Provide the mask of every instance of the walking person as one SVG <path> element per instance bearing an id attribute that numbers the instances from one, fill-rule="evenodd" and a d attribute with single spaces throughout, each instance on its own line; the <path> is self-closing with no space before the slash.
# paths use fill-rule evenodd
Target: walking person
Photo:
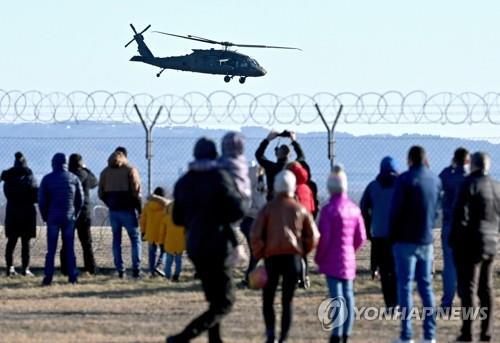
<path id="1" fill-rule="evenodd" d="M 124 147 L 119 147 L 111 155 L 108 160 L 108 166 L 101 172 L 98 191 L 99 198 L 105 203 L 109 210 L 109 217 L 113 235 L 113 243 L 112 241 L 114 262 L 119 278 L 124 278 L 125 274 L 125 269 L 121 252 L 122 226 L 126 229 L 131 245 L 131 253 L 133 277 L 140 278 L 140 270 L 142 246 L 139 228 L 138 217 L 141 212 L 141 186 L 139 174 L 136 168 L 129 165 L 127 157 L 127 151 Z"/>
<path id="2" fill-rule="evenodd" d="M 232 281 L 233 267 L 228 261 L 234 247 L 226 230 L 231 230 L 230 224 L 242 218 L 244 214 L 242 198 L 228 172 L 220 168 L 216 160 L 217 152 L 215 144 L 211 139 L 201 138 L 196 143 L 194 149 L 194 161 L 189 164 L 189 170 L 177 181 L 174 191 L 175 204 L 173 208 L 173 218 L 175 225 L 185 226 L 187 237 L 187 251 L 190 258 L 200 279 L 205 296 L 209 304 L 208 310 L 192 321 L 181 333 L 167 338 L 167 342 L 187 342 L 208 330 L 209 342 L 222 342 L 220 328 L 222 319 L 231 311 L 234 301 L 234 287 Z"/>
<path id="3" fill-rule="evenodd" d="M 441 235 L 441 239 L 443 254 L 443 269 L 442 273 L 443 293 L 441 301 L 441 308 L 448 312 L 451 310 L 457 287 L 456 270 L 452 248 L 449 244 L 449 238 L 451 230 L 451 226 L 453 210 L 459 191 L 460 187 L 464 180 L 468 172 L 470 160 L 468 151 L 462 147 L 455 150 L 451 166 L 446 167 L 439 175 L 442 183 L 442 209 L 443 215 Z"/>
<path id="4" fill-rule="evenodd" d="M 409 169 L 397 178 L 394 193 L 391 204 L 389 228 L 390 239 L 393 244 L 393 252 L 395 260 L 398 294 L 398 302 L 401 312 L 401 329 L 400 338 L 395 341 L 399 343 L 412 342 L 413 333 L 411 319 L 413 307 L 413 281 L 416 281 L 418 290 L 424 309 L 423 332 L 423 343 L 434 343 L 436 331 L 435 302 L 432 284 L 433 244 L 433 237 L 432 232 L 437 214 L 438 201 L 441 188 L 440 179 L 427 168 L 428 163 L 425 150 L 419 146 L 411 146 L 408 155 L 408 163 Z"/>
<path id="5" fill-rule="evenodd" d="M 264 168 L 266 176 L 267 186 L 267 200 L 271 200 L 273 196 L 274 177 L 281 171 L 283 170 L 289 161 L 290 153 L 290 148 L 285 144 L 275 147 L 274 151 L 277 159 L 276 162 L 268 160 L 265 156 L 265 151 L 271 141 L 272 141 L 278 137 L 285 137 L 290 138 L 292 147 L 293 147 L 296 154 L 296 161 L 300 161 L 305 160 L 305 155 L 300 145 L 297 141 L 296 133 L 294 132 L 285 131 L 281 133 L 272 130 L 265 139 L 260 144 L 255 153 L 255 156 L 259 164 Z"/>
<path id="6" fill-rule="evenodd" d="M 67 168 L 66 156 L 62 153 L 56 153 L 52 159 L 52 172 L 44 176 L 41 182 L 38 194 L 38 200 L 41 217 L 47 224 L 47 252 L 45 262 L 44 278 L 42 284 L 45 286 L 51 285 L 54 272 L 54 261 L 57 248 L 58 235 L 60 231 L 65 247 L 65 259 L 67 267 L 68 279 L 70 283 L 77 283 L 77 275 L 76 262 L 74 248 L 74 229 L 75 221 L 78 217 L 83 204 L 84 198 L 81 184 L 76 175 L 69 172 Z"/>
<path id="7" fill-rule="evenodd" d="M 362 246 L 366 240 L 366 232 L 360 209 L 347 197 L 347 177 L 343 169 L 338 168 L 328 179 L 327 187 L 331 197 L 328 203 L 321 209 L 319 223 L 320 238 L 316 253 L 315 260 L 319 268 L 319 272 L 325 274 L 331 298 L 343 299 L 347 310 L 345 320 L 343 325 L 333 328 L 330 342 L 337 343 L 342 342 L 346 343 L 351 335 L 354 321 L 354 306 L 355 302 L 353 288 L 353 284 L 356 274 L 356 253 Z"/>
<path id="8" fill-rule="evenodd" d="M 467 318 L 465 313 L 473 308 L 477 308 L 473 296 L 478 295 L 481 311 L 484 315 L 481 321 L 480 341 L 485 342 L 493 341 L 494 315 L 494 259 L 498 246 L 500 219 L 500 185 L 489 176 L 491 161 L 489 156 L 483 152 L 477 152 L 471 155 L 471 174 L 466 176 L 460 188 L 453 212 L 451 233 L 449 242 L 452 247 L 457 267 L 458 294 L 461 300 L 463 320 L 460 337 L 456 341 L 469 342 L 473 341 L 473 334 L 472 330 L 473 318 Z"/>
<path id="9" fill-rule="evenodd" d="M 5 251 L 6 271 L 7 276 L 13 276 L 17 274 L 13 261 L 13 254 L 16 246 L 19 239 L 21 239 L 21 249 L 22 267 L 21 274 L 25 276 L 34 276 L 29 268 L 30 262 L 30 240 L 36 237 L 36 211 L 35 204 L 37 201 L 37 193 L 38 189 L 37 182 L 30 168 L 28 167 L 26 159 L 21 152 L 16 152 L 15 157 L 14 166 L 7 170 L 3 171 L 0 178 L 4 183 L 4 193 L 7 200 L 5 219 L 5 232 L 7 239 L 7 243 Z"/>
<path id="10" fill-rule="evenodd" d="M 301 271 L 301 259 L 312 251 L 318 243 L 319 233 L 310 213 L 294 199 L 296 180 L 292 172 L 285 170 L 276 175 L 274 179 L 274 199 L 268 202 L 264 208 L 260 211 L 251 229 L 251 238 L 253 254 L 256 259 L 264 258 L 265 267 L 267 272 L 268 280 L 263 290 L 263 313 L 266 330 L 266 342 L 275 342 L 276 335 L 275 330 L 275 323 L 274 300 L 280 277 L 282 277 L 282 308 L 281 331 L 279 337 L 279 343 L 287 340 L 292 321 L 292 303 L 294 294 Z"/>
<path id="11" fill-rule="evenodd" d="M 371 257 L 374 265 L 378 266 L 384 300 L 386 309 L 390 311 L 394 310 L 397 305 L 397 287 L 394 260 L 392 252 L 392 245 L 389 239 L 389 220 L 391 203 L 394 192 L 395 183 L 398 175 L 394 159 L 390 156 L 386 156 L 381 160 L 379 173 L 375 179 L 369 183 L 364 192 L 360 202 L 360 206 L 364 221 L 368 237 L 371 242 Z"/>
<path id="12" fill-rule="evenodd" d="M 148 251 L 149 271 L 152 278 L 157 274 L 156 268 L 160 265 L 163 258 L 163 252 L 160 246 L 163 244 L 162 227 L 165 216 L 166 209 L 170 201 L 165 198 L 166 193 L 164 188 L 158 187 L 154 189 L 153 194 L 148 198 L 140 217 L 140 226 L 142 239 L 148 243 Z M 163 273 L 159 274 L 163 276 Z"/>
<path id="13" fill-rule="evenodd" d="M 77 176 L 81 183 L 84 197 L 83 205 L 79 215 L 75 223 L 75 227 L 81 244 L 83 256 L 84 266 L 83 271 L 89 274 L 94 275 L 96 272 L 96 264 L 92 246 L 91 221 L 90 190 L 96 188 L 98 184 L 98 181 L 92 171 L 85 166 L 81 154 L 74 153 L 69 156 L 68 170 Z M 65 246 L 63 242 L 60 254 L 61 258 L 61 270 L 63 274 L 67 275 L 67 273 L 64 256 L 65 256 Z"/>

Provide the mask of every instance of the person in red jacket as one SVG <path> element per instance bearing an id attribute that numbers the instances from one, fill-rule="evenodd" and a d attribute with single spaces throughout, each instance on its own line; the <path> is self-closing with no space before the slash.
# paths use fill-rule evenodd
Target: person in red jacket
<path id="1" fill-rule="evenodd" d="M 305 207 L 307 211 L 312 214 L 316 211 L 313 192 L 307 183 L 309 178 L 307 170 L 298 162 L 292 162 L 286 167 L 296 176 L 296 187 L 295 196 L 301 205 Z"/>

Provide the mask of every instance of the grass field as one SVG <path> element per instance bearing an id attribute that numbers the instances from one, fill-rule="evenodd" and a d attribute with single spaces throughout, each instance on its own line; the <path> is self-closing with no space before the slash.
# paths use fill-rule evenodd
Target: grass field
<path id="1" fill-rule="evenodd" d="M 202 312 L 206 307 L 199 283 L 193 279 L 193 268 L 186 259 L 185 270 L 180 283 L 170 283 L 160 278 L 145 277 L 139 280 L 128 279 L 122 280 L 118 279 L 111 268 L 103 268 L 96 277 L 81 277 L 78 285 L 69 285 L 62 276 L 57 276 L 52 287 L 40 287 L 42 272 L 41 268 L 35 268 L 36 278 L 18 276 L 11 278 L 4 277 L 4 268 L 0 269 L 0 342 L 163 342 L 166 335 L 179 331 L 196 315 Z M 330 333 L 323 331 L 316 315 L 319 304 L 327 295 L 324 279 L 312 271 L 312 288 L 305 290 L 298 290 L 294 302 L 294 319 L 289 342 L 326 342 Z M 223 338 L 228 342 L 263 342 L 264 327 L 261 312 L 261 295 L 259 291 L 238 289 L 236 302 L 233 312 L 223 321 Z M 398 335 L 399 321 L 362 321 L 355 322 L 352 342 L 389 342 Z M 366 257 L 369 249 L 364 249 L 360 255 L 360 272 L 355 284 L 356 303 L 360 306 L 382 306 L 379 282 L 371 280 L 367 272 Z M 438 342 L 451 342 L 458 333 L 460 322 L 440 320 L 438 324 Z M 435 278 L 436 299 L 441 297 L 439 273 Z M 500 313 L 496 310 L 496 333 L 500 332 Z M 421 337 L 421 322 L 414 322 L 417 337 Z M 41 256 L 35 256 L 34 265 L 42 266 Z M 500 279 L 496 273 L 495 287 L 500 287 Z M 205 342 L 207 336 L 203 336 L 194 342 Z M 236 280 L 241 277 L 241 270 L 236 270 Z M 500 297 L 497 296 L 496 306 L 500 309 Z M 280 309 L 278 295 L 276 306 L 278 314 Z M 143 252 L 143 261 L 147 255 Z"/>

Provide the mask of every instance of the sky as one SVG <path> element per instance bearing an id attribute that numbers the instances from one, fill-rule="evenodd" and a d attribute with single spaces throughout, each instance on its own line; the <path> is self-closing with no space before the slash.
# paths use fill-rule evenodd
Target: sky
<path id="1" fill-rule="evenodd" d="M 0 29 L 3 34 L 0 63 L 0 90 L 39 90 L 43 92 L 104 89 L 110 91 L 124 90 L 134 93 L 144 92 L 158 95 L 166 93 L 182 94 L 192 91 L 208 93 L 218 90 L 257 94 L 269 92 L 284 95 L 295 93 L 314 94 L 318 92 L 383 92 L 394 89 L 404 93 L 421 89 L 428 93 L 473 91 L 481 94 L 497 90 L 500 77 L 500 1 L 435 0 L 405 1 L 398 0 L 300 1 L 292 0 L 212 1 L 139 1 L 119 0 L 53 1 L 17 0 L 3 2 L 0 14 Z M 214 46 L 152 33 L 156 30 L 185 35 L 189 34 L 240 43 L 296 46 L 303 52 L 269 49 L 242 49 L 237 50 L 255 58 L 269 73 L 262 78 L 249 78 L 243 86 L 235 79 L 229 84 L 224 83 L 221 75 L 208 75 L 166 70 L 159 79 L 155 75 L 159 68 L 128 60 L 137 53 L 135 43 L 123 48 L 133 35 L 128 23 L 133 23 L 139 31 L 151 23 L 152 28 L 144 34 L 146 42 L 154 54 L 161 57 L 188 54 L 192 48 L 210 48 Z"/>

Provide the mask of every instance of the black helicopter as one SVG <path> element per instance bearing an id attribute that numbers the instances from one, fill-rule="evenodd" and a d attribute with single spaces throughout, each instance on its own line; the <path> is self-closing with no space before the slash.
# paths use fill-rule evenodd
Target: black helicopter
<path id="1" fill-rule="evenodd" d="M 196 72 L 200 73 L 224 75 L 224 81 L 229 82 L 235 76 L 239 76 L 239 81 L 242 85 L 248 77 L 258 77 L 266 75 L 266 70 L 254 59 L 246 55 L 227 49 L 234 46 L 240 47 L 263 48 L 302 50 L 297 48 L 289 47 L 245 44 L 237 44 L 229 42 L 220 42 L 192 35 L 185 36 L 156 31 L 153 32 L 167 35 L 212 44 L 218 44 L 223 46 L 224 50 L 208 49 L 193 49 L 191 54 L 182 56 L 162 57 L 155 57 L 144 41 L 143 33 L 149 29 L 152 25 L 148 25 L 145 29 L 138 33 L 133 25 L 129 24 L 134 33 L 133 39 L 124 46 L 127 47 L 135 40 L 138 45 L 138 51 L 141 56 L 132 56 L 131 61 L 141 62 L 159 67 L 161 70 L 155 75 L 158 77 L 167 69 Z"/>

